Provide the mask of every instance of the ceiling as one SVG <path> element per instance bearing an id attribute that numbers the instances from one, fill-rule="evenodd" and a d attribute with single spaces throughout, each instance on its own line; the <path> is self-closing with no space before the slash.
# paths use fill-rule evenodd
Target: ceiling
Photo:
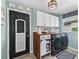
<path id="1" fill-rule="evenodd" d="M 21 4 L 27 5 L 30 6 L 34 8 L 40 9 L 47 12 L 54 14 L 61 15 L 66 13 L 71 12 L 78 9 L 78 0 L 57 0 L 57 4 L 58 4 L 56 9 L 51 10 L 49 9 L 48 8 L 48 1 L 50 0 L 9 0 L 11 1 L 19 3 L 18 2 Z"/>

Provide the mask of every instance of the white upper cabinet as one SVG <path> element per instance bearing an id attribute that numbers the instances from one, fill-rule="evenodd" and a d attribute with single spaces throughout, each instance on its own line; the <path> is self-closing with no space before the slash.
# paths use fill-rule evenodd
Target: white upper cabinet
<path id="1" fill-rule="evenodd" d="M 51 27 L 55 27 L 55 20 L 53 15 L 51 15 L 50 19 L 51 17 L 50 21 L 51 19 L 50 25 Z"/>
<path id="2" fill-rule="evenodd" d="M 37 26 L 44 26 L 44 13 L 40 11 L 37 11 Z"/>
<path id="3" fill-rule="evenodd" d="M 44 22 L 45 26 L 50 26 L 50 14 L 44 13 Z"/>
<path id="4" fill-rule="evenodd" d="M 50 14 L 39 11 L 37 11 L 37 26 L 47 26 L 51 27 L 49 26 L 54 27 L 59 27 L 59 18 L 57 16 L 51 15 Z"/>
<path id="5" fill-rule="evenodd" d="M 59 27 L 59 17 L 56 17 L 55 15 L 55 20 L 56 18 L 55 22 L 55 26 L 58 27 Z"/>
<path id="6" fill-rule="evenodd" d="M 59 27 L 59 17 L 52 15 L 51 16 L 51 27 Z"/>

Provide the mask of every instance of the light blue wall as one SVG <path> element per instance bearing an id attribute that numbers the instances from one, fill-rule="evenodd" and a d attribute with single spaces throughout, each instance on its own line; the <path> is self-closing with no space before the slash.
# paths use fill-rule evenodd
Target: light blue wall
<path id="1" fill-rule="evenodd" d="M 7 59 L 7 43 L 6 30 L 6 16 L 5 17 L 4 16 L 5 20 L 3 25 L 1 25 L 1 59 Z M 1 7 L 3 7 L 6 15 L 6 0 L 1 0 Z"/>
<path id="2" fill-rule="evenodd" d="M 31 49 L 30 47 L 31 51 L 32 53 L 33 51 L 33 37 L 34 27 L 36 24 L 36 18 L 37 20 L 36 16 L 37 18 L 36 13 L 36 9 L 33 8 L 33 10 L 31 14 L 31 36 L 32 34 L 31 43 Z"/>
<path id="3" fill-rule="evenodd" d="M 78 50 L 78 33 L 76 32 L 67 32 L 69 42 L 67 43 L 69 43 L 68 46 L 69 47 L 73 48 Z M 63 32 L 62 28 L 63 30 L 63 20 L 64 20 L 61 15 L 59 19 L 60 21 L 60 32 Z"/>
<path id="4" fill-rule="evenodd" d="M 78 50 L 78 33 L 76 32 L 69 32 L 67 33 L 68 35 L 69 43 L 69 47 L 70 47 L 74 48 Z"/>
<path id="5" fill-rule="evenodd" d="M 59 32 L 62 32 L 63 23 L 62 20 L 62 16 L 59 16 Z"/>

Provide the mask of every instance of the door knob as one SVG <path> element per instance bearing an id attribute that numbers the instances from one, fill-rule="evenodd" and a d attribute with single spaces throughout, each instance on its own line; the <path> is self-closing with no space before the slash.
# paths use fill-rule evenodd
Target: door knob
<path id="1" fill-rule="evenodd" d="M 27 37 L 31 36 L 29 35 L 28 33 Z"/>

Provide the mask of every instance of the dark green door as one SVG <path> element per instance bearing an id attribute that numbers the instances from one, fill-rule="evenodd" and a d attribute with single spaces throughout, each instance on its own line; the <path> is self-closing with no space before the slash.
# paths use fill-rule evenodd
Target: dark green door
<path id="1" fill-rule="evenodd" d="M 9 46 L 10 54 L 9 52 L 10 58 L 11 59 L 12 59 L 16 57 L 24 54 L 29 53 L 30 47 L 29 49 L 30 45 L 29 46 L 30 42 L 29 44 L 30 40 L 29 42 L 30 35 L 29 37 L 30 32 L 29 29 L 30 31 L 29 22 L 30 19 L 28 18 L 31 17 L 27 14 L 15 11 L 9 10 Z"/>

